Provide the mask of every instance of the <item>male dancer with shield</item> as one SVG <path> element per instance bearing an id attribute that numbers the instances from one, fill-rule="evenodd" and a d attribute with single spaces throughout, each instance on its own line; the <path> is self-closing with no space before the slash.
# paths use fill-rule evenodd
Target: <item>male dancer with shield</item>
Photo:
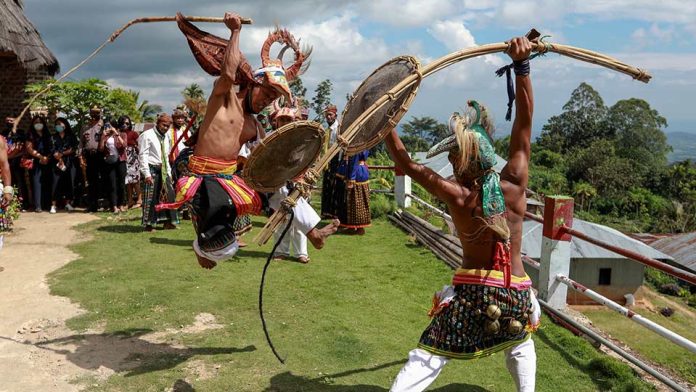
<path id="1" fill-rule="evenodd" d="M 238 47 L 241 22 L 239 15 L 232 13 L 225 13 L 224 22 L 231 31 L 231 36 L 225 50 L 220 75 L 216 81 L 207 105 L 206 114 L 197 136 L 197 143 L 188 163 L 188 173 L 178 180 L 176 202 L 158 206 L 158 208 L 177 208 L 187 202 L 191 204 L 193 221 L 198 236 L 193 245 L 199 264 L 204 268 L 213 268 L 219 261 L 233 256 L 238 248 L 233 226 L 235 217 L 246 214 L 259 214 L 265 201 L 263 196 L 253 190 L 239 177 L 235 175 L 237 157 L 242 145 L 256 137 L 260 126 L 254 115 L 283 94 L 287 102 L 291 102 L 291 93 L 287 81 L 298 74 L 304 57 L 293 37 L 286 31 L 279 30 L 270 35 L 262 50 L 263 68 L 253 71 Z M 335 232 L 339 223 L 335 221 L 321 229 L 314 228 L 321 220 L 308 203 L 301 200 L 293 208 L 296 222 L 314 246 L 318 249 L 322 247 L 327 236 Z M 278 39 L 282 39 L 296 48 L 295 64 L 286 71 L 281 61 L 270 59 L 269 54 L 270 45 Z M 180 26 L 201 35 L 206 33 L 186 25 L 187 21 L 179 14 L 176 19 Z M 190 43 L 196 54 L 195 43 Z"/>
<path id="2" fill-rule="evenodd" d="M 513 124 L 508 163 L 499 175 L 494 171 L 495 155 L 491 138 L 491 125 L 484 108 L 474 101 L 469 101 L 470 111 L 462 116 L 455 112 L 450 120 L 450 130 L 453 134 L 431 149 L 430 156 L 447 151 L 454 170 L 455 181 L 446 180 L 428 168 L 411 160 L 395 130 L 386 138 L 387 147 L 397 165 L 407 174 L 448 205 L 461 242 L 463 253 L 462 266 L 456 271 L 452 285 L 437 293 L 433 300 L 432 321 L 421 336 L 418 347 L 410 352 L 408 361 L 395 380 L 391 391 L 422 391 L 433 382 L 449 359 L 476 359 L 505 349 L 507 366 L 519 391 L 533 391 L 535 384 L 536 356 L 530 333 L 538 326 L 539 306 L 531 289 L 531 282 L 524 270 L 520 255 L 523 219 L 526 206 L 525 191 L 528 179 L 533 102 L 528 59 L 532 46 L 526 37 L 511 39 L 508 54 L 513 59 L 516 76 L 516 116 Z"/>

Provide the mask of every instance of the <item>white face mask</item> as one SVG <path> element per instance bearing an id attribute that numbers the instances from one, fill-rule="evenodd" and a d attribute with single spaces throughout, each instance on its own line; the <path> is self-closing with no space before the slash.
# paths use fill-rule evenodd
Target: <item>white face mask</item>
<path id="1" fill-rule="evenodd" d="M 39 131 L 43 130 L 44 126 L 42 123 L 37 123 L 33 125 L 34 129 L 38 131 Z"/>

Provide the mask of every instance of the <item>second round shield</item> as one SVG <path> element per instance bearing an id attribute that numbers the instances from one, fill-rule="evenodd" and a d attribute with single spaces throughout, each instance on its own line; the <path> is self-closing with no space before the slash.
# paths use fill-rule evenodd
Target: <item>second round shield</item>
<path id="1" fill-rule="evenodd" d="M 371 148 L 381 142 L 391 127 L 396 125 L 405 113 L 415 97 L 419 84 L 419 79 L 399 93 L 395 95 L 371 115 L 358 123 L 359 117 L 383 96 L 405 79 L 419 72 L 419 63 L 416 58 L 409 56 L 400 56 L 389 61 L 378 68 L 355 90 L 342 115 L 339 132 L 344 138 L 351 127 L 357 126 L 359 130 L 350 142 L 347 148 L 347 153 L 351 155 Z"/>
<path id="2" fill-rule="evenodd" d="M 247 184 L 257 191 L 262 192 L 275 192 L 288 181 L 299 177 L 315 162 L 322 150 L 324 137 L 324 131 L 319 123 L 308 121 L 296 121 L 280 128 L 264 139 L 250 154 L 244 167 L 243 176 Z"/>

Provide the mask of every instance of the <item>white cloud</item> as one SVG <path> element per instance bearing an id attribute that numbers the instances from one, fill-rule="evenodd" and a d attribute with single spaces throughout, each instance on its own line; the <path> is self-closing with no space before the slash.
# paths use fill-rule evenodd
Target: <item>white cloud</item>
<path id="1" fill-rule="evenodd" d="M 444 21 L 436 21 L 431 27 L 427 29 L 428 33 L 445 46 L 448 50 L 455 51 L 471 47 L 476 45 L 476 42 L 471 32 L 461 22 L 452 20 L 448 20 Z"/>
<path id="2" fill-rule="evenodd" d="M 364 14 L 374 20 L 387 23 L 401 27 L 408 26 L 421 26 L 429 24 L 433 20 L 452 14 L 457 8 L 453 0 L 402 0 L 398 1 L 394 0 L 369 0 L 363 1 L 359 7 L 363 12 L 360 14 Z"/>

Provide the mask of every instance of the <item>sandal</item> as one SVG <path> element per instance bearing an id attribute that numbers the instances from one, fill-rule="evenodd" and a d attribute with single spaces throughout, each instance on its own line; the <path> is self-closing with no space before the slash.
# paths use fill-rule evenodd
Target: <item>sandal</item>
<path id="1" fill-rule="evenodd" d="M 298 262 L 303 263 L 301 264 L 306 264 L 310 262 L 310 258 L 307 256 L 299 256 L 298 258 Z"/>

